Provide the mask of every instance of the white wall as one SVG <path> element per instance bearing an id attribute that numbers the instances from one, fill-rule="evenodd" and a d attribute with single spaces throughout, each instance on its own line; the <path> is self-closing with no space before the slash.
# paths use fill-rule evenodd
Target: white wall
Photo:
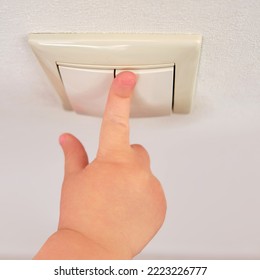
<path id="1" fill-rule="evenodd" d="M 154 172 L 163 183 L 168 201 L 167 219 L 161 231 L 142 253 L 141 258 L 260 258 L 260 113 L 260 4 L 259 0 L 237 1 L 226 0 L 212 1 L 173 0 L 149 1 L 108 0 L 104 1 L 64 0 L 47 1 L 33 0 L 22 1 L 12 0 L 2 0 L 0 14 L 0 37 L 1 41 L 0 64 L 0 206 L 0 258 L 31 258 L 48 235 L 56 229 L 58 215 L 59 195 L 63 172 L 63 157 L 57 142 L 58 135 L 67 130 L 80 137 L 93 160 L 97 146 L 100 119 L 77 115 L 63 111 L 52 87 L 46 78 L 28 46 L 26 37 L 29 32 L 156 32 L 177 33 L 184 32 L 199 33 L 204 36 L 195 107 L 191 115 L 131 120 L 132 142 L 142 143 L 150 152 Z"/>

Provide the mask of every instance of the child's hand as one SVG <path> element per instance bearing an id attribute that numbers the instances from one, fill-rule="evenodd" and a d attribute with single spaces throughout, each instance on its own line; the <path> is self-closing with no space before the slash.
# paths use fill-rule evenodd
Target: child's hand
<path id="1" fill-rule="evenodd" d="M 65 174 L 62 189 L 59 226 L 57 232 L 49 238 L 35 258 L 46 259 L 126 259 L 131 258 L 138 254 L 153 237 L 161 226 L 164 220 L 166 208 L 166 203 L 163 191 L 159 182 L 153 175 L 150 169 L 149 155 L 141 145 L 129 145 L 129 116 L 131 97 L 136 81 L 135 75 L 130 72 L 122 72 L 114 79 L 109 94 L 101 128 L 99 148 L 95 160 L 89 164 L 87 155 L 81 143 L 73 136 L 69 134 L 64 134 L 59 138 L 65 157 Z"/>

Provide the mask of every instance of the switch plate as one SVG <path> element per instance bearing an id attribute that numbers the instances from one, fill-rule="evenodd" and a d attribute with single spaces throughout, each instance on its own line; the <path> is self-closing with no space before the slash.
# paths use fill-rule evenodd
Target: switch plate
<path id="1" fill-rule="evenodd" d="M 102 116 L 104 111 L 107 95 L 115 75 L 125 70 L 109 69 L 86 69 L 63 66 L 59 66 L 59 70 L 68 98 L 73 110 L 78 113 L 83 114 L 97 116 Z M 132 71 L 138 75 L 138 78 L 131 104 L 130 117 L 148 117 L 166 115 L 170 115 L 172 110 L 173 94 L 173 79 L 174 67 L 166 67 L 168 68 L 144 69 L 138 70 L 132 69 Z"/>
<path id="2" fill-rule="evenodd" d="M 190 113 L 195 91 L 202 39 L 202 35 L 188 34 L 108 34 L 103 33 L 77 34 L 73 33 L 55 34 L 29 34 L 29 42 L 35 54 L 56 90 L 61 98 L 65 109 L 73 109 L 59 72 L 59 67 L 72 67 L 86 69 L 107 70 L 116 69 L 133 70 L 156 69 L 170 67 L 174 67 L 174 84 L 173 113 Z"/>

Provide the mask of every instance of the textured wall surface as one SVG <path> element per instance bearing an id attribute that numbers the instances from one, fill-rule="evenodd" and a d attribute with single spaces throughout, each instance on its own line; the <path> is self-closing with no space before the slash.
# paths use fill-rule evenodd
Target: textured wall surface
<path id="1" fill-rule="evenodd" d="M 0 200 L 0 258 L 31 258 L 48 235 L 55 230 L 58 217 L 59 195 L 63 172 L 63 157 L 57 142 L 58 135 L 64 131 L 70 131 L 80 138 L 93 159 L 97 146 L 100 119 L 77 115 L 63 110 L 56 95 L 27 44 L 27 34 L 33 32 L 130 32 L 197 33 L 202 34 L 204 38 L 194 110 L 192 114 L 150 119 L 136 119 L 131 121 L 131 141 L 143 144 L 148 150 L 152 159 L 152 168 L 164 186 L 168 202 L 168 212 L 164 227 L 138 258 L 260 258 L 260 171 L 260 4 L 258 0 L 239 1 L 223 0 L 215 1 L 137 0 L 131 1 L 121 0 L 93 1 L 77 0 L 73 1 L 63 0 L 48 1 L 32 0 L 21 1 L 13 0 L 1 0 L 0 19 L 1 50 L 0 55 Z"/>

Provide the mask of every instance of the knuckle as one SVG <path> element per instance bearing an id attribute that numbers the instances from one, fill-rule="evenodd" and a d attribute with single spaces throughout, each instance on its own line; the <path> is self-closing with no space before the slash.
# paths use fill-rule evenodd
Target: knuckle
<path id="1" fill-rule="evenodd" d="M 108 120 L 114 124 L 118 125 L 123 128 L 128 128 L 128 122 L 126 117 L 122 115 L 114 113 L 109 115 Z"/>

